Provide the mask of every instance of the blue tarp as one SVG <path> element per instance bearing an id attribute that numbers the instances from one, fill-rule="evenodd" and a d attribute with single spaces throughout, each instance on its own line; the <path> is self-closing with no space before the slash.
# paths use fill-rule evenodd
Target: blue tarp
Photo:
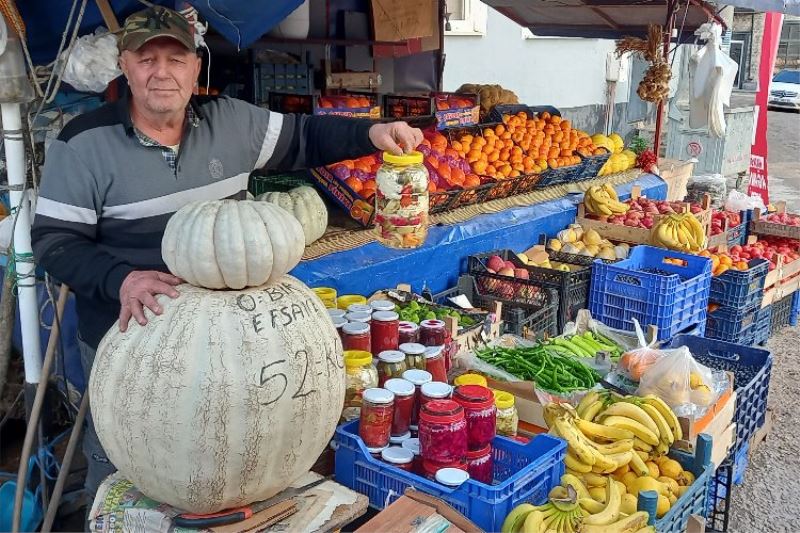
<path id="1" fill-rule="evenodd" d="M 301 4 L 303 0 L 270 0 L 266 2 L 255 2 L 247 0 L 188 0 L 214 29 L 228 40 L 241 48 L 248 46 L 275 26 Z M 54 59 L 66 27 L 72 4 L 69 0 L 27 0 L 16 3 L 25 23 L 28 43 L 34 63 L 38 65 L 50 63 Z M 104 21 L 94 0 L 88 0 L 78 35 L 90 34 L 99 26 L 104 26 Z M 146 7 L 137 0 L 113 0 L 111 5 L 120 23 L 130 14 Z M 173 8 L 182 4 L 179 0 L 150 0 L 155 4 Z"/>

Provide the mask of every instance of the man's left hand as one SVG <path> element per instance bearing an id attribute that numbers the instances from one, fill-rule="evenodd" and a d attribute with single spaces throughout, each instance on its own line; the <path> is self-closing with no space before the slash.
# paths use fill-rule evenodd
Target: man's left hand
<path id="1" fill-rule="evenodd" d="M 391 122 L 393 123 L 377 124 L 373 125 L 369 131 L 369 135 L 370 139 L 377 149 L 397 155 L 410 152 L 414 150 L 421 144 L 424 139 L 421 129 L 410 127 L 406 122 Z"/>

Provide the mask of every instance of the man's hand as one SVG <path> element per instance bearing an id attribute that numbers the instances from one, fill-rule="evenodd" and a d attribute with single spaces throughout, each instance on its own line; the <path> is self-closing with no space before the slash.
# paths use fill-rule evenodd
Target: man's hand
<path id="1" fill-rule="evenodd" d="M 424 139 L 421 129 L 410 127 L 406 122 L 391 122 L 393 123 L 377 124 L 373 125 L 369 131 L 369 137 L 373 144 L 380 150 L 389 152 L 396 155 L 401 155 L 415 150 Z"/>
<path id="2" fill-rule="evenodd" d="M 179 278 L 170 274 L 157 271 L 133 271 L 124 280 L 120 289 L 120 297 L 121 309 L 119 319 L 119 326 L 121 333 L 126 331 L 131 317 L 135 318 L 138 323 L 143 326 L 147 324 L 147 320 L 144 314 L 144 305 L 153 311 L 157 316 L 164 312 L 154 297 L 159 294 L 165 294 L 172 298 L 177 298 L 179 294 L 174 287 L 183 281 Z"/>

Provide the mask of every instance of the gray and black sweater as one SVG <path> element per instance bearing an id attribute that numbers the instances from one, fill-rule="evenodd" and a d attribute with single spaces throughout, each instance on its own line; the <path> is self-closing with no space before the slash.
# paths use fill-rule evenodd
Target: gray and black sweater
<path id="1" fill-rule="evenodd" d="M 120 312 L 119 291 L 124 278 L 135 269 L 168 271 L 161 257 L 161 240 L 169 217 L 190 201 L 245 197 L 249 175 L 254 169 L 287 170 L 318 166 L 375 152 L 368 135 L 371 122 L 337 117 L 324 117 L 275 113 L 238 100 L 222 97 L 196 97 L 190 103 L 197 119 L 187 124 L 173 169 L 164 158 L 161 147 L 144 145 L 138 139 L 129 115 L 128 97 L 71 120 L 48 149 L 32 231 L 33 250 L 37 262 L 55 278 L 68 284 L 76 295 L 80 337 L 95 349 L 106 332 L 115 322 Z"/>

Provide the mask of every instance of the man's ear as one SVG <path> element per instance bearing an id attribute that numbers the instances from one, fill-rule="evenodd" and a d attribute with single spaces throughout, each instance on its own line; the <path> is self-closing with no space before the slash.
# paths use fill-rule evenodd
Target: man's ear
<path id="1" fill-rule="evenodd" d="M 127 62 L 128 58 L 125 50 L 119 53 L 118 62 L 118 64 L 120 68 L 127 79 Z"/>

